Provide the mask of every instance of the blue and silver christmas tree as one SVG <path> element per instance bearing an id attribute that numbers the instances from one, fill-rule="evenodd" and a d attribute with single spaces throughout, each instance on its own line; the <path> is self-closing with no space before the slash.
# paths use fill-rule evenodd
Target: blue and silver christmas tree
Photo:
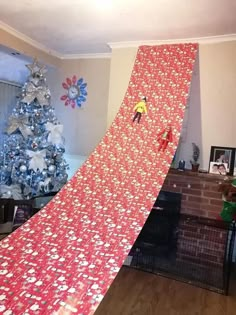
<path id="1" fill-rule="evenodd" d="M 62 136 L 63 126 L 56 118 L 54 109 L 50 104 L 51 95 L 47 85 L 45 75 L 46 69 L 35 60 L 32 64 L 26 66 L 30 71 L 29 78 L 24 85 L 19 99 L 9 119 L 4 138 L 3 149 L 0 155 L 0 198 L 29 199 L 33 197 L 59 191 L 66 182 L 68 177 L 67 172 L 68 166 L 63 156 L 65 151 L 64 146 L 64 140 Z"/>

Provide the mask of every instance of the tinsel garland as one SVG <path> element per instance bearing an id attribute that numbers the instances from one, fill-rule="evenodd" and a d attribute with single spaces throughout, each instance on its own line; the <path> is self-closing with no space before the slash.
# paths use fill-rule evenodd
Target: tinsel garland
<path id="1" fill-rule="evenodd" d="M 19 200 L 23 199 L 22 196 L 21 190 L 20 186 L 16 184 L 8 186 L 9 185 L 2 185 L 4 184 L 0 185 L 0 190 L 1 198 L 5 198 L 8 199 L 12 198 L 16 200 Z"/>

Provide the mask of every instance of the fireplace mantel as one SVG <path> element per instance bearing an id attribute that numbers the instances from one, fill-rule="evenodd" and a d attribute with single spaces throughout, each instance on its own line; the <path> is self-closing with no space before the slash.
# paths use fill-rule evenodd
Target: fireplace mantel
<path id="1" fill-rule="evenodd" d="M 168 173 L 162 188 L 163 190 L 173 192 L 177 192 L 182 194 L 182 198 L 181 213 L 191 214 L 197 216 L 213 218 L 218 218 L 222 208 L 223 203 L 222 200 L 222 194 L 218 190 L 219 183 L 224 180 L 224 176 L 206 173 L 197 172 L 193 172 L 190 170 L 180 171 L 171 168 Z"/>
<path id="2" fill-rule="evenodd" d="M 216 174 L 212 174 L 205 171 L 203 171 L 195 172 L 189 169 L 187 169 L 184 171 L 179 171 L 179 170 L 174 168 L 170 168 L 169 173 L 170 174 L 180 175 L 189 176 L 206 180 L 207 181 L 216 182 L 218 183 L 223 181 L 226 176 Z M 235 178 L 232 176 L 228 176 L 227 174 L 227 178 L 231 179 Z"/>

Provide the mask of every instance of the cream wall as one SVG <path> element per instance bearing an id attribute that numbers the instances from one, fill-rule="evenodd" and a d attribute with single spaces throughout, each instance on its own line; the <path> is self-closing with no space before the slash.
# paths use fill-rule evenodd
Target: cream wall
<path id="1" fill-rule="evenodd" d="M 200 78 L 202 123 L 203 162 L 204 168 L 207 168 L 209 159 L 211 145 L 216 146 L 223 146 L 236 147 L 236 137 L 234 129 L 236 113 L 236 41 L 207 45 L 200 45 Z M 191 132 L 197 132 L 197 130 L 191 130 Z"/>
<path id="2" fill-rule="evenodd" d="M 137 48 L 126 48 L 124 49 L 114 49 L 112 52 L 112 56 L 110 70 L 109 92 L 108 105 L 107 122 L 107 126 L 109 127 L 115 116 L 122 102 L 126 92 L 131 74 L 133 66 L 137 52 Z"/>
<path id="3" fill-rule="evenodd" d="M 198 62 L 194 71 L 190 97 L 188 115 L 187 134 L 178 151 L 178 158 L 186 160 L 188 167 L 192 151 L 191 142 L 195 142 L 200 145 L 201 153 L 201 168 L 207 170 L 209 161 L 210 149 L 211 145 L 228 146 L 236 147 L 236 138 L 233 131 L 233 123 L 236 116 L 236 108 L 235 104 L 236 96 L 236 41 L 211 44 L 199 44 L 199 67 Z M 135 48 L 126 48 L 122 49 L 113 49 L 112 54 L 110 77 L 110 83 L 108 109 L 108 119 L 107 124 L 110 125 L 120 105 L 125 94 L 131 73 L 137 51 Z"/>
<path id="4" fill-rule="evenodd" d="M 60 121 L 64 126 L 64 132 L 63 132 L 66 142 L 66 153 L 76 155 L 88 156 L 96 146 L 104 135 L 106 130 L 108 95 L 109 83 L 110 61 L 109 57 L 104 59 L 91 59 L 65 60 L 64 59 L 59 69 L 50 69 L 47 75 L 47 82 L 50 88 L 52 96 L 51 104 L 55 107 L 57 116 Z M 77 107 L 73 109 L 72 107 L 64 105 L 64 102 L 60 100 L 61 96 L 66 93 L 62 86 L 62 82 L 64 82 L 67 77 L 71 78 L 75 74 L 78 78 L 82 77 L 87 84 L 87 90 L 88 94 L 86 102 L 82 104 L 81 108 Z"/>

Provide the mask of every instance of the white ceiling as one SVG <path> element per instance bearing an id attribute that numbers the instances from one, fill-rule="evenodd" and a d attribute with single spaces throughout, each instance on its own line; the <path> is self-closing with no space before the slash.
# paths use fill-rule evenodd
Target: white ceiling
<path id="1" fill-rule="evenodd" d="M 43 47 L 59 55 L 95 53 L 102 53 L 111 52 L 108 43 L 133 41 L 164 40 L 170 40 L 217 36 L 231 34 L 236 34 L 236 0 L 36 0 L 0 0 L 0 21 L 17 31 L 19 35 L 27 40 L 32 40 Z"/>

